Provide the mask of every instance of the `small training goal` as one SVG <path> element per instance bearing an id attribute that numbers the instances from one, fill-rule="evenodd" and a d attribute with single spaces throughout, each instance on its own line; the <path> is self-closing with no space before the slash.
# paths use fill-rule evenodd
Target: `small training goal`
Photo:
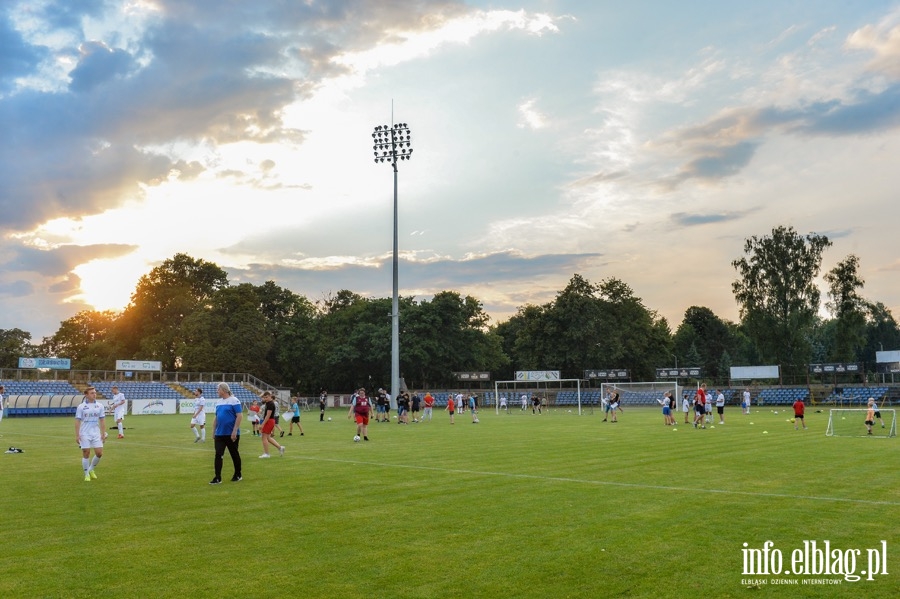
<path id="1" fill-rule="evenodd" d="M 877 437 L 888 438 L 897 436 L 896 425 L 896 409 L 879 409 L 880 418 L 876 417 L 870 434 L 865 423 L 866 419 L 867 409 L 856 408 L 852 409 L 837 408 L 829 410 L 829 418 L 826 432 L 826 436 L 849 437 Z"/>

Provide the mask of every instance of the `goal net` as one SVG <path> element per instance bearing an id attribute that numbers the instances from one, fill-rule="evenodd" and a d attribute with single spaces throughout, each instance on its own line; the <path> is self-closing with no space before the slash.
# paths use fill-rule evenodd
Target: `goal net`
<path id="1" fill-rule="evenodd" d="M 595 389 L 592 393 L 582 389 L 580 379 L 558 379 L 547 381 L 525 381 L 519 380 L 495 381 L 493 397 L 488 398 L 490 405 L 494 405 L 497 413 L 518 414 L 548 411 L 578 414 L 593 414 L 593 406 L 599 405 L 599 394 Z"/>
<path id="2" fill-rule="evenodd" d="M 620 406 L 649 406 L 661 408 L 659 401 L 662 401 L 666 392 L 670 392 L 675 400 L 675 411 L 681 411 L 681 394 L 682 388 L 674 381 L 656 381 L 654 382 L 637 382 L 605 383 L 601 384 L 601 397 L 608 399 L 614 391 L 618 391 Z"/>
<path id="3" fill-rule="evenodd" d="M 870 436 L 866 424 L 865 425 L 867 409 L 830 409 L 829 414 L 829 419 L 826 431 L 826 436 L 855 437 L 865 437 L 869 436 L 886 438 L 897 436 L 895 409 L 880 409 L 879 413 L 881 418 L 876 417 L 872 426 L 872 432 Z"/>

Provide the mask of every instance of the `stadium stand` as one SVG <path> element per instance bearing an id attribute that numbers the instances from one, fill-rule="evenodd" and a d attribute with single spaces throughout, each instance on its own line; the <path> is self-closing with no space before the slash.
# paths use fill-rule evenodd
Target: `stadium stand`
<path id="1" fill-rule="evenodd" d="M 809 389 L 804 387 L 802 388 L 770 388 L 760 390 L 757 396 L 756 401 L 758 405 L 791 405 L 799 399 L 805 402 L 809 401 Z"/>
<path id="2" fill-rule="evenodd" d="M 73 415 L 77 406 L 82 400 L 83 396 L 79 390 L 67 382 L 63 381 L 36 381 L 4 380 L 0 382 L 6 388 L 5 407 L 7 416 L 13 417 Z"/>
<path id="3" fill-rule="evenodd" d="M 98 398 L 110 399 L 114 396 L 111 390 L 113 386 L 117 386 L 120 392 L 124 394 L 127 400 L 144 399 L 183 399 L 185 396 L 165 383 L 159 382 L 142 382 L 126 381 L 124 382 L 112 381 L 93 382 L 92 385 L 98 390 Z"/>
<path id="4" fill-rule="evenodd" d="M 889 389 L 888 387 L 844 387 L 841 389 L 836 389 L 827 397 L 825 401 L 831 403 L 841 403 L 858 404 L 862 405 L 866 404 L 869 397 L 874 397 L 880 404 L 887 396 Z"/>

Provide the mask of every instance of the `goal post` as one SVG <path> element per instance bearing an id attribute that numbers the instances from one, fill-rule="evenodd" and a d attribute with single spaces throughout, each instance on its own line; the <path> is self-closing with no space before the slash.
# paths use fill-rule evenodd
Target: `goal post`
<path id="1" fill-rule="evenodd" d="M 586 413 L 593 413 L 590 398 L 583 394 L 581 386 L 581 379 L 557 379 L 550 381 L 533 381 L 513 380 L 495 381 L 493 402 L 495 406 L 495 411 L 498 415 L 502 411 L 513 413 L 525 410 L 521 402 L 522 395 L 526 397 L 527 408 L 531 408 L 532 397 L 539 396 L 550 402 L 545 407 L 567 407 L 571 410 L 576 408 L 579 415 Z"/>
<path id="2" fill-rule="evenodd" d="M 601 383 L 601 397 L 608 398 L 613 390 L 617 390 L 619 394 L 620 405 L 662 407 L 660 403 L 666 392 L 671 392 L 675 402 L 675 410 L 681 409 L 681 396 L 682 387 L 678 385 L 677 381 L 654 381 L 650 382 L 629 382 Z"/>
<path id="3" fill-rule="evenodd" d="M 882 418 L 876 418 L 872 427 L 871 436 L 865 424 L 867 409 L 863 408 L 834 408 L 829 410 L 829 418 L 826 430 L 826 436 L 845 437 L 873 437 L 888 438 L 897 436 L 896 410 L 880 408 L 879 412 Z"/>

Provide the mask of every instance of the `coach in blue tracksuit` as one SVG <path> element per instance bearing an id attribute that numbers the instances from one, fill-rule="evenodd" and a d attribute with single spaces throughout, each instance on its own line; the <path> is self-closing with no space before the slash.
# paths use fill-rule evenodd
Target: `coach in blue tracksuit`
<path id="1" fill-rule="evenodd" d="M 227 447 L 234 466 L 234 474 L 231 481 L 236 482 L 242 480 L 241 459 L 239 452 L 240 426 L 242 419 L 242 410 L 240 401 L 232 394 L 227 383 L 223 382 L 218 384 L 217 391 L 219 398 L 215 406 L 215 415 L 213 424 L 215 447 L 215 458 L 214 463 L 215 475 L 209 484 L 220 484 L 224 453 Z"/>

